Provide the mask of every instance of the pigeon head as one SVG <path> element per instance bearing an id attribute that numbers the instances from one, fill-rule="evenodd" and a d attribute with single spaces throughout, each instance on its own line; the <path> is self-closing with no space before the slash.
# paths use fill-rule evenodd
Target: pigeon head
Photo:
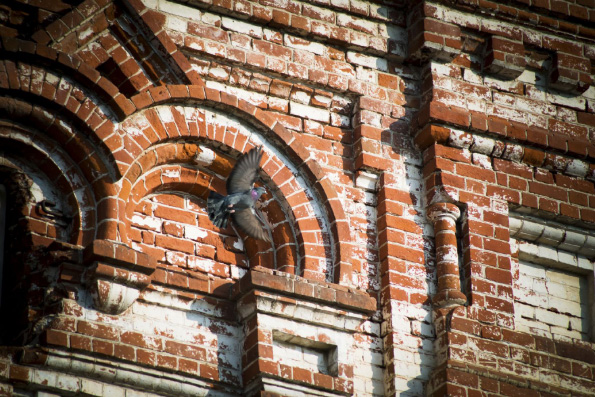
<path id="1" fill-rule="evenodd" d="M 266 189 L 263 187 L 258 187 L 251 190 L 251 195 L 252 197 L 255 201 L 259 199 L 261 195 L 265 194 L 266 193 Z"/>

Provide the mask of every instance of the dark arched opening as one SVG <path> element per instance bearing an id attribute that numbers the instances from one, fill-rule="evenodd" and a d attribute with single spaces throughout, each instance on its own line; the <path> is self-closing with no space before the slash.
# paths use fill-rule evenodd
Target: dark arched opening
<path id="1" fill-rule="evenodd" d="M 17 169 L 0 165 L 0 237 L 2 241 L 0 245 L 0 269 L 1 273 L 0 284 L 0 318 L 5 320 L 1 322 L 0 331 L 0 345 L 18 345 L 23 343 L 24 332 L 27 327 L 27 289 L 24 284 L 26 269 L 26 264 L 32 251 L 33 244 L 27 225 L 27 214 L 31 200 L 31 181 L 24 173 Z"/>

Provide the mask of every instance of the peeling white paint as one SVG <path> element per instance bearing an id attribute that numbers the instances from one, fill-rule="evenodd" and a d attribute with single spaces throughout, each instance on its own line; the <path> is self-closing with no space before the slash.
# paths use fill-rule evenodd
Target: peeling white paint
<path id="1" fill-rule="evenodd" d="M 477 153 L 473 153 L 472 156 L 474 165 L 475 164 L 476 164 L 485 169 L 493 169 L 491 159 L 492 158 L 486 155 Z"/>
<path id="2" fill-rule="evenodd" d="M 242 240 L 238 239 L 237 241 L 234 241 L 233 246 L 233 248 L 237 250 L 242 251 L 244 250 L 244 245 Z"/>
<path id="3" fill-rule="evenodd" d="M 197 152 L 194 158 L 195 163 L 202 166 L 207 166 L 211 165 L 216 158 L 216 156 L 215 152 L 206 146 L 202 145 L 199 145 L 200 151 L 197 151 Z"/>
<path id="4" fill-rule="evenodd" d="M 93 33 L 94 33 L 92 28 L 89 28 L 79 33 L 79 40 L 83 41 L 87 39 L 89 37 L 93 35 Z"/>
<path id="5" fill-rule="evenodd" d="M 185 226 L 184 234 L 185 238 L 190 239 L 195 241 L 204 239 L 208 236 L 208 232 L 205 230 L 201 228 L 187 225 L 188 226 Z"/>
<path id="6" fill-rule="evenodd" d="M 200 270 L 208 273 L 212 273 L 214 270 L 214 261 L 210 259 L 208 259 L 197 257 L 188 257 L 188 263 L 187 263 L 189 268 L 195 270 Z"/>
<path id="7" fill-rule="evenodd" d="M 164 123 L 170 122 L 174 122 L 174 118 L 172 113 L 169 107 L 165 106 L 161 106 L 157 108 L 157 110 L 160 116 L 161 121 Z"/>
<path id="8" fill-rule="evenodd" d="M 179 178 L 180 176 L 180 170 L 176 169 L 167 169 L 162 171 L 162 176 L 168 177 L 171 178 Z"/>
<path id="9" fill-rule="evenodd" d="M 161 232 L 161 227 L 162 221 L 159 219 L 138 214 L 134 214 L 131 220 L 133 225 L 137 227 L 151 230 Z"/>

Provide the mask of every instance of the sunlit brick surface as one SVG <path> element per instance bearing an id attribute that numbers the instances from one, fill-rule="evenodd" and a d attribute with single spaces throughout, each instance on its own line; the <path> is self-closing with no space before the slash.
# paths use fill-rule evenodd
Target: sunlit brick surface
<path id="1" fill-rule="evenodd" d="M 539 265 L 521 261 L 519 268 L 519 276 L 515 283 L 514 295 L 515 299 L 515 323 L 518 330 L 542 336 L 551 337 L 590 340 L 588 332 L 591 326 L 591 317 L 589 307 L 589 298 L 588 277 L 583 275 L 550 268 Z"/>
<path id="2" fill-rule="evenodd" d="M 592 278 L 595 253 L 595 118 L 593 1 L 299 0 L 19 0 L 0 5 L 0 184 L 6 187 L 7 208 L 0 310 L 0 395 L 32 395 L 321 396 L 514 396 L 591 395 L 595 389 Z M 253 240 L 232 227 L 216 229 L 205 214 L 209 191 L 226 194 L 226 179 L 241 155 L 261 145 L 263 156 L 256 185 L 268 191 L 255 206 L 271 242 Z"/>

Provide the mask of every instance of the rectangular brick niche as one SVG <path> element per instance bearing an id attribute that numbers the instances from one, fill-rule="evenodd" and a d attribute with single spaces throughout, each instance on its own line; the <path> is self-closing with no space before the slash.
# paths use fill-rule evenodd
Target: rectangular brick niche
<path id="1" fill-rule="evenodd" d="M 589 300 L 589 276 L 525 261 L 520 261 L 518 279 L 515 284 L 515 321 L 517 330 L 557 339 L 566 338 L 585 340 L 591 340 L 590 335 L 591 318 Z"/>
<path id="2" fill-rule="evenodd" d="M 273 356 L 282 364 L 308 370 L 313 373 L 320 373 L 331 376 L 338 376 L 338 369 L 337 346 L 300 337 L 275 330 L 273 332 Z"/>

